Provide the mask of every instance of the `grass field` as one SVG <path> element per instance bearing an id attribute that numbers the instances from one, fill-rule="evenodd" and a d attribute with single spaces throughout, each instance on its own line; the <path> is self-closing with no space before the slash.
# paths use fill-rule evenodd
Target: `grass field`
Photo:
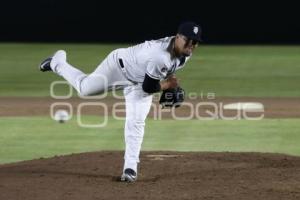
<path id="1" fill-rule="evenodd" d="M 209 92 L 215 92 L 217 96 L 224 96 L 237 97 L 241 96 L 258 97 L 300 97 L 300 46 L 200 46 L 188 63 L 185 69 L 177 73 L 186 91 L 201 94 Z M 147 124 L 143 150 L 204 151 L 248 151 L 275 152 L 300 155 L 299 137 L 300 119 L 266 119 L 259 121 L 225 121 L 221 120 L 209 121 L 192 120 L 188 121 L 178 121 L 170 120 L 156 121 L 149 119 Z M 47 116 L 42 117 L 0 117 L 0 162 L 3 163 L 57 155 L 89 151 L 108 150 L 123 150 L 123 122 L 110 119 L 107 127 L 98 129 L 79 128 L 75 119 L 63 125 L 56 123 Z M 27 96 L 49 96 L 49 86 L 53 80 L 63 80 L 52 73 L 40 73 L 37 68 L 40 61 L 58 49 L 65 49 L 68 53 L 68 61 L 89 74 L 111 50 L 129 45 L 71 44 L 19 44 L 1 43 L 0 48 L 0 96 L 12 96 L 16 97 Z M 94 122 L 101 119 L 90 116 L 86 118 Z M 63 93 L 65 89 L 59 89 Z"/>
<path id="2" fill-rule="evenodd" d="M 200 46 L 194 54 L 191 60 L 187 63 L 186 68 L 178 73 L 183 87 L 189 92 L 203 93 L 214 92 L 218 96 L 225 96 L 286 97 L 300 97 L 300 92 L 299 88 L 300 82 L 300 46 Z M 49 86 L 52 81 L 62 79 L 51 73 L 43 74 L 36 69 L 42 59 L 52 54 L 58 49 L 65 49 L 68 54 L 68 61 L 87 73 L 91 73 L 100 62 L 111 50 L 129 45 L 103 45 L 97 44 L 93 45 L 81 44 L 8 44 L 2 43 L 0 46 L 0 64 L 1 68 L 0 79 L 0 96 L 49 96 Z"/>
<path id="3" fill-rule="evenodd" d="M 208 121 L 191 120 L 189 121 L 179 121 L 167 120 L 159 121 L 150 119 L 147 121 L 146 132 L 143 146 L 143 150 L 161 150 L 184 151 L 206 151 L 267 152 L 275 152 L 296 155 L 300 155 L 300 146 L 297 144 L 300 139 L 299 131 L 300 127 L 300 119 L 266 119 L 259 121 L 248 121 L 244 120 L 226 121 L 222 120 Z M 17 117 L 15 118 L 0 118 L 1 133 L 0 136 L 0 162 L 2 163 L 58 155 L 76 153 L 88 151 L 111 150 L 124 150 L 123 137 L 123 121 L 115 120 L 110 118 L 107 126 L 103 128 L 80 128 L 77 124 L 76 118 L 65 124 L 60 124 L 47 117 Z M 85 117 L 86 123 L 92 124 L 96 124 L 104 120 L 94 116 Z"/>

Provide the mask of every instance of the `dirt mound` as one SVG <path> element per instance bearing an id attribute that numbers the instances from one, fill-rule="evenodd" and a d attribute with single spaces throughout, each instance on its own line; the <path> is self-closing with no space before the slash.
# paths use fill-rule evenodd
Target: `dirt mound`
<path id="1" fill-rule="evenodd" d="M 75 200 L 106 199 L 140 199 L 175 199 L 237 199 L 241 200 L 246 199 L 300 199 L 300 158 L 290 156 L 275 154 L 249 153 L 196 153 L 168 152 L 142 152 L 138 181 L 132 184 L 123 183 L 118 181 L 118 176 L 121 172 L 123 159 L 123 152 L 94 152 L 89 153 L 69 155 L 3 165 L 0 166 L 0 199 L 7 200 L 25 200 L 34 199 L 38 200 L 69 199 Z"/>

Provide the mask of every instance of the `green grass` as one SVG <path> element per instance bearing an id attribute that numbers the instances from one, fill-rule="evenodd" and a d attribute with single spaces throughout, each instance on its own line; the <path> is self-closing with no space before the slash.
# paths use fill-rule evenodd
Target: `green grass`
<path id="1" fill-rule="evenodd" d="M 206 151 L 267 152 L 274 152 L 295 155 L 300 155 L 300 150 L 299 142 L 300 119 L 266 119 L 259 121 L 251 121 L 243 120 L 227 121 L 223 120 L 207 121 L 194 120 L 184 121 L 164 120 L 160 121 L 151 119 L 147 119 L 146 132 L 143 145 L 143 150 L 163 150 L 186 151 Z M 1 117 L 0 122 L 1 131 L 0 134 L 0 163 L 4 163 L 58 155 L 101 150 L 124 150 L 123 137 L 123 121 L 119 121 L 109 118 L 107 127 L 94 129 L 80 128 L 77 124 L 76 118 L 64 124 L 57 123 L 47 117 Z M 100 122 L 104 119 L 94 116 L 84 117 L 85 123 L 95 124 Z"/>
<path id="2" fill-rule="evenodd" d="M 178 73 L 183 87 L 189 92 L 195 92 L 200 95 L 209 92 L 214 92 L 218 96 L 243 96 L 266 97 L 300 97 L 300 92 L 299 88 L 300 82 L 300 46 L 200 46 L 187 64 L 186 68 Z M 87 73 L 92 72 L 96 66 L 100 63 L 111 50 L 129 45 L 73 44 L 22 44 L 0 43 L 0 96 L 49 96 L 49 88 L 51 81 L 63 79 L 51 73 L 42 73 L 37 70 L 38 65 L 42 59 L 52 54 L 59 49 L 65 49 L 68 53 L 68 61 Z M 58 89 L 59 92 L 63 93 L 64 89 Z"/>
<path id="3" fill-rule="evenodd" d="M 186 69 L 179 73 L 183 78 L 182 84 L 190 93 L 195 91 L 204 93 L 211 92 L 215 92 L 217 96 L 243 96 L 266 97 L 273 97 L 300 96 L 300 91 L 297 86 L 300 82 L 300 46 L 210 46 L 206 46 L 201 49 L 201 46 L 192 58 Z"/>
<path id="4" fill-rule="evenodd" d="M 39 63 L 58 49 L 64 49 L 69 53 L 68 60 L 73 64 L 87 73 L 91 73 L 93 70 L 109 52 L 118 47 L 113 45 L 91 45 L 69 44 L 20 44 L 0 43 L 0 85 L 0 96 L 50 96 L 50 85 L 52 81 L 59 80 L 64 80 L 53 73 L 43 73 L 38 70 Z M 59 92 L 63 93 L 65 89 L 58 89 Z"/>
<path id="5" fill-rule="evenodd" d="M 300 46 L 200 46 L 187 64 L 185 69 L 178 72 L 181 84 L 187 92 L 194 92 L 202 96 L 213 92 L 218 96 L 283 97 L 300 97 Z M 191 120 L 187 121 L 179 121 L 169 120 L 157 121 L 148 119 L 146 129 L 146 133 L 142 150 L 206 151 L 238 151 L 273 152 L 300 155 L 299 141 L 300 119 L 266 119 L 259 121 L 226 121 L 222 120 L 208 121 Z M 124 121 L 117 121 L 110 118 L 107 126 L 103 128 L 91 129 L 78 127 L 76 120 L 74 119 L 65 124 L 59 124 L 46 117 L 0 117 L 0 163 L 12 162 L 50 156 L 100 150 L 124 150 L 123 135 Z M 40 73 L 37 68 L 41 60 L 59 49 L 65 49 L 68 53 L 68 61 L 85 72 L 90 74 L 109 52 L 116 48 L 130 46 L 128 45 L 75 44 L 42 44 L 0 43 L 0 96 L 49 96 L 49 89 L 51 81 L 63 79 L 52 73 Z M 57 96 L 67 92 L 66 87 L 58 87 L 56 91 Z M 95 123 L 103 118 L 89 116 L 84 119 Z"/>

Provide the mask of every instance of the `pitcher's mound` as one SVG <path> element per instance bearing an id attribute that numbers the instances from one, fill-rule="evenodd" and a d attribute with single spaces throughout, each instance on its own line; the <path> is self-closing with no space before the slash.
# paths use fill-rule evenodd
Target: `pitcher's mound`
<path id="1" fill-rule="evenodd" d="M 55 199 L 70 200 L 114 199 L 118 200 L 149 199 L 175 200 L 190 199 L 218 199 L 223 200 L 242 199 L 273 199 L 300 199 L 300 158 L 296 157 L 277 154 L 247 153 L 194 153 L 172 152 L 142 152 L 141 161 L 137 182 L 131 184 L 119 182 L 119 175 L 121 175 L 123 160 L 123 152 L 94 152 L 89 153 L 70 155 L 3 165 L 0 166 L 0 199 L 7 200 L 51 200 Z"/>

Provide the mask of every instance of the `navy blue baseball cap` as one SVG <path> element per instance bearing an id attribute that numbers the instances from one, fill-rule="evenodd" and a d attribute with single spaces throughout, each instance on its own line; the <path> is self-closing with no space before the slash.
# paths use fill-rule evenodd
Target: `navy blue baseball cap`
<path id="1" fill-rule="evenodd" d="M 200 26 L 193 22 L 185 22 L 181 24 L 180 25 L 178 28 L 178 32 L 176 32 L 185 36 L 190 39 L 195 40 L 199 42 L 201 42 L 202 41 L 201 36 L 202 30 Z"/>

